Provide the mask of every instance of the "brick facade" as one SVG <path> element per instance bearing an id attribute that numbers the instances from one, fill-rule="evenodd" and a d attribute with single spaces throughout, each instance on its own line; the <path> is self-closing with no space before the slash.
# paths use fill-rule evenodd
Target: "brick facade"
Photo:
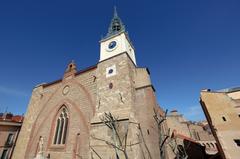
<path id="1" fill-rule="evenodd" d="M 139 143 L 127 148 L 130 158 L 136 158 L 140 159 L 148 156 L 159 156 L 159 152 L 155 145 L 158 143 L 158 135 L 154 129 L 156 128 L 153 117 L 153 109 L 157 107 L 154 90 L 151 84 L 148 70 L 145 68 L 140 68 L 136 67 L 127 54 L 123 53 L 108 60 L 101 62 L 96 66 L 84 71 L 76 72 L 66 76 L 62 79 L 50 84 L 43 84 L 36 87 L 33 91 L 26 115 L 13 158 L 16 159 L 32 159 L 37 155 L 39 138 L 43 136 L 43 142 L 44 156 L 50 156 L 50 158 L 62 158 L 66 159 L 75 158 L 81 158 L 86 159 L 94 155 L 91 149 L 92 148 L 105 158 L 114 157 L 114 150 L 104 143 L 92 139 L 90 135 L 97 135 L 102 139 L 111 139 L 111 134 L 105 125 L 101 122 L 100 117 L 105 112 L 110 112 L 121 121 L 120 125 L 128 125 L 128 145 Z M 65 145 L 53 145 L 53 138 L 55 130 L 58 111 L 63 107 L 61 106 L 65 106 L 69 112 L 69 122 L 67 136 Z M 106 68 L 112 65 L 116 65 L 117 73 L 114 77 L 106 78 Z M 145 139 L 139 138 L 140 132 Z M 110 83 L 112 83 L 112 88 L 108 88 Z M 138 126 L 141 125 L 141 132 Z M 124 132 L 126 129 L 122 129 Z"/>
<path id="2" fill-rule="evenodd" d="M 145 158 L 158 159 L 160 155 L 158 146 L 156 146 L 159 136 L 156 132 L 157 126 L 153 117 L 154 113 L 154 109 L 160 109 L 157 104 L 153 87 L 150 80 L 149 72 L 147 68 L 140 68 L 136 66 L 136 62 L 134 49 L 126 31 L 122 23 L 115 10 L 107 36 L 100 41 L 100 62 L 96 65 L 82 71 L 77 71 L 76 65 L 73 61 L 69 64 L 62 79 L 56 81 L 48 84 L 43 84 L 34 88 L 23 125 L 16 148 L 13 159 L 32 159 L 40 155 L 49 158 L 57 159 L 61 158 L 68 159 L 91 159 L 100 157 L 105 159 L 116 158 L 116 154 L 121 158 L 127 157 L 133 159 L 143 159 Z M 118 125 L 115 132 L 109 129 L 103 122 L 104 113 L 111 113 Z M 115 147 L 121 145 L 123 138 L 127 139 L 119 150 Z M 67 130 L 67 134 L 63 136 L 61 132 Z M 116 131 L 120 140 L 116 141 Z M 65 115 L 61 113 L 64 107 Z M 62 138 L 67 141 L 62 144 Z M 54 142 L 56 137 L 58 142 Z"/>

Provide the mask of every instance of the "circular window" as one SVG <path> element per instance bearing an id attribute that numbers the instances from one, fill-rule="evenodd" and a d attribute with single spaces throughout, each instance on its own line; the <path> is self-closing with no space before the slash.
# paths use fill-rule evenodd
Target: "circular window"
<path id="1" fill-rule="evenodd" d="M 70 85 L 69 87 L 68 85 L 64 87 L 62 91 L 63 96 L 64 95 L 67 95 L 68 94 L 70 90 Z"/>
<path id="2" fill-rule="evenodd" d="M 113 69 L 109 69 L 108 73 L 111 74 L 113 73 Z"/>

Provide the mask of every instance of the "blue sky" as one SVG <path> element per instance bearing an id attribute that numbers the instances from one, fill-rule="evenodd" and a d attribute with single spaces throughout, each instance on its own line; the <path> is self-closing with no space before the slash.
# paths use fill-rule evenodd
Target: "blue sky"
<path id="1" fill-rule="evenodd" d="M 227 0 L 173 0 L 169 1 L 157 0 L 127 0 L 115 1 L 111 0 L 97 1 L 90 0 L 86 1 L 60 1 L 47 1 L 43 0 L 29 1 L 0 1 L 0 111 L 5 111 L 6 107 L 12 112 L 18 114 L 25 114 L 33 86 L 43 82 L 49 82 L 61 78 L 68 63 L 73 59 L 77 64 L 79 70 L 99 62 L 99 41 L 106 33 L 113 14 L 113 6 L 117 5 L 118 13 L 126 27 L 135 48 L 138 66 L 145 66 L 150 69 L 152 81 L 156 90 L 158 101 L 164 109 L 177 109 L 189 119 L 194 120 L 205 119 L 198 101 L 200 90 L 204 88 L 218 89 L 240 86 L 240 76 L 238 72 L 240 67 L 240 1 Z"/>

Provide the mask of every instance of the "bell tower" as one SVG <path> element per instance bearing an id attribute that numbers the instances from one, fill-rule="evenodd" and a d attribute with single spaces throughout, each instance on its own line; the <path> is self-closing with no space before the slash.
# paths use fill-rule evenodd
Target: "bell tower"
<path id="1" fill-rule="evenodd" d="M 134 48 L 129 38 L 128 34 L 125 29 L 125 27 L 117 13 L 116 6 L 114 9 L 114 15 L 111 21 L 108 31 L 107 35 L 100 41 L 100 62 L 105 60 L 122 53 L 127 53 L 132 61 L 136 65 L 135 53 Z"/>
<path id="2" fill-rule="evenodd" d="M 132 121 L 136 121 L 133 119 L 134 115 L 134 111 L 131 111 L 134 109 L 136 96 L 135 95 L 136 90 L 135 87 L 135 80 L 134 80 L 136 69 L 137 69 L 135 57 L 134 48 L 130 40 L 123 24 L 117 13 L 116 8 L 115 8 L 113 17 L 110 24 L 107 35 L 100 41 L 101 50 L 100 51 L 100 58 L 99 62 L 97 66 L 96 75 L 96 110 L 94 116 L 91 120 L 91 125 L 90 132 L 91 136 L 90 141 L 90 146 L 103 158 L 124 158 L 124 153 L 120 152 L 115 153 L 111 147 L 107 144 L 97 139 L 101 139 L 107 141 L 112 141 L 111 138 L 115 138 L 114 133 L 104 124 L 102 120 L 108 113 L 112 114 L 113 118 L 118 120 L 119 127 L 119 131 L 124 132 L 128 132 L 129 142 L 134 143 L 133 135 L 136 131 L 129 126 L 129 132 L 126 126 Z M 129 158 L 133 158 L 133 153 L 135 150 L 134 147 L 130 155 L 129 153 Z M 95 156 L 93 151 L 91 151 L 92 155 L 97 158 L 97 156 Z M 119 140 L 115 142 L 118 144 Z"/>
<path id="3" fill-rule="evenodd" d="M 134 94 L 134 78 L 133 80 L 134 71 L 136 67 L 136 63 L 134 49 L 128 37 L 128 35 L 122 22 L 117 13 L 116 8 L 114 8 L 114 15 L 109 26 L 107 35 L 100 41 L 101 48 L 100 53 L 100 60 L 98 64 L 96 73 L 97 89 L 97 98 L 96 115 L 94 120 L 99 120 L 99 115 L 105 112 L 115 112 L 119 117 L 128 118 L 130 110 L 133 104 Z"/>
<path id="4" fill-rule="evenodd" d="M 154 93 L 147 68 L 141 68 L 136 66 L 135 51 L 122 22 L 117 13 L 116 8 L 115 8 L 113 17 L 110 24 L 107 35 L 100 41 L 101 48 L 100 53 L 100 59 L 96 71 L 96 107 L 95 112 L 90 124 L 90 148 L 91 146 L 90 155 L 94 158 L 102 158 L 106 159 L 115 158 L 125 159 L 127 154 L 128 158 L 134 159 L 153 158 L 151 157 L 143 157 L 146 155 L 150 155 L 146 152 L 150 151 L 154 152 L 159 157 L 157 145 L 158 143 L 158 135 L 150 135 L 146 132 L 158 132 L 155 130 L 147 130 L 154 127 L 153 110 L 156 106 Z M 141 136 L 140 123 L 143 129 L 144 136 L 150 137 L 143 140 L 149 145 L 149 149 L 145 148 L 144 147 Z M 108 125 L 110 122 L 117 126 L 114 128 Z M 119 150 L 119 145 L 121 150 L 125 149 L 125 152 Z M 125 144 L 125 148 L 122 147 L 124 142 Z M 112 121 L 107 121 L 104 119 L 109 119 Z M 138 144 L 132 144 L 134 143 L 140 143 Z"/>

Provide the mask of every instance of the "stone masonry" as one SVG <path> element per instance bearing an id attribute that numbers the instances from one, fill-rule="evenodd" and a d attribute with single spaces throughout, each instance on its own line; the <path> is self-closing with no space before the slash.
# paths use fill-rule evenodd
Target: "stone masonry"
<path id="1" fill-rule="evenodd" d="M 99 158 L 110 159 L 120 158 L 131 159 L 159 159 L 160 155 L 158 143 L 159 135 L 157 131 L 157 125 L 153 117 L 154 113 L 154 109 L 160 110 L 155 97 L 155 91 L 151 83 L 149 69 L 138 67 L 136 64 L 134 48 L 122 23 L 115 10 L 113 18 L 110 25 L 109 31 L 106 37 L 100 41 L 101 47 L 100 52 L 101 58 L 98 64 L 83 70 L 77 72 L 77 68 L 73 60 L 68 66 L 62 78 L 53 82 L 36 86 L 33 91 L 23 125 L 17 142 L 15 151 L 13 155 L 13 159 L 34 159 L 40 151 L 43 158 L 60 159 L 95 159 Z M 109 129 L 106 122 L 102 119 L 107 116 L 105 113 L 110 114 L 114 119 L 115 129 Z M 39 143 L 41 138 L 41 145 Z"/>

